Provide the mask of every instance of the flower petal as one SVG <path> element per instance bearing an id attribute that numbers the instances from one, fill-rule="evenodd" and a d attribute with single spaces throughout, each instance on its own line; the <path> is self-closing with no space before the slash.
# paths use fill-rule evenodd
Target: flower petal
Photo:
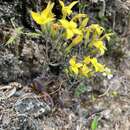
<path id="1" fill-rule="evenodd" d="M 77 1 L 72 2 L 69 6 L 68 4 L 68 6 L 71 10 L 73 6 L 79 2 Z"/>
<path id="2" fill-rule="evenodd" d="M 82 63 L 76 63 L 76 67 L 78 68 L 82 67 Z"/>
<path id="3" fill-rule="evenodd" d="M 87 57 L 84 57 L 83 63 L 88 64 L 92 61 L 91 60 L 90 56 L 85 56 Z"/>
<path id="4" fill-rule="evenodd" d="M 76 57 L 72 57 L 69 62 L 70 65 L 74 66 L 76 63 Z"/>
<path id="5" fill-rule="evenodd" d="M 73 39 L 71 45 L 72 43 L 74 47 L 75 46 L 80 43 L 83 39 L 83 35 L 79 35 L 77 36 Z"/>
<path id="6" fill-rule="evenodd" d="M 63 2 L 63 1 L 59 0 L 59 2 L 63 9 L 65 6 Z"/>
<path id="7" fill-rule="evenodd" d="M 78 75 L 78 71 L 79 72 L 77 67 L 72 67 L 72 71 L 77 75 Z"/>
<path id="8" fill-rule="evenodd" d="M 31 15 L 34 21 L 38 24 L 43 24 L 45 19 L 42 17 L 41 17 L 40 13 L 38 13 L 31 11 Z"/>
<path id="9" fill-rule="evenodd" d="M 67 29 L 66 32 L 66 37 L 67 39 L 71 39 L 74 35 L 75 34 L 71 31 L 73 30 Z"/>

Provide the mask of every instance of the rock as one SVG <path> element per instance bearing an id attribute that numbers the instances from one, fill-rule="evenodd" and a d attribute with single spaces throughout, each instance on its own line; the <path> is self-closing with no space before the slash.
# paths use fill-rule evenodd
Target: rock
<path id="1" fill-rule="evenodd" d="M 130 79 L 130 69 L 125 69 L 124 71 L 125 75 L 129 81 Z"/>
<path id="2" fill-rule="evenodd" d="M 31 44 L 25 43 L 27 44 L 24 44 L 21 55 L 21 58 L 22 56 L 24 60 L 27 61 L 32 60 L 33 56 L 34 51 L 33 53 L 33 47 L 31 46 L 34 46 L 30 43 Z"/>
<path id="3" fill-rule="evenodd" d="M 111 110 L 108 109 L 104 110 L 102 113 L 101 111 L 101 116 L 106 119 L 108 120 L 111 119 Z"/>
<path id="4" fill-rule="evenodd" d="M 8 53 L 9 54 L 5 53 L 4 54 L 0 54 L 0 82 L 7 83 L 12 81 L 18 78 L 18 75 L 19 77 L 22 73 L 22 72 L 19 67 L 17 58 L 12 54 Z"/>
<path id="5" fill-rule="evenodd" d="M 42 130 L 42 128 L 41 128 L 36 120 L 24 114 L 20 114 L 22 115 L 19 115 L 13 119 L 12 120 L 12 121 L 9 125 L 7 129 L 14 130 Z"/>
<path id="6" fill-rule="evenodd" d="M 37 99 L 36 95 L 29 93 L 24 95 L 15 103 L 15 109 L 18 114 L 24 114 L 35 117 L 43 116 L 43 115 L 48 113 L 50 110 L 51 112 L 51 110 L 50 106 L 46 104 L 42 99 L 42 101 L 38 99 Z"/>

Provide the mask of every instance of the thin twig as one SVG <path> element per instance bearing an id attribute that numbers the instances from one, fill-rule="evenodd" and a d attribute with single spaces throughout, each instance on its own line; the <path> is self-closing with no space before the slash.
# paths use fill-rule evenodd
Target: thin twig
<path id="1" fill-rule="evenodd" d="M 106 91 L 102 94 L 97 97 L 102 97 L 108 94 L 109 90 L 110 90 L 111 86 L 109 86 Z"/>
<path id="2" fill-rule="evenodd" d="M 62 81 L 58 89 L 53 92 L 49 93 L 49 95 L 52 95 L 60 90 L 62 85 L 66 80 L 64 81 Z"/>

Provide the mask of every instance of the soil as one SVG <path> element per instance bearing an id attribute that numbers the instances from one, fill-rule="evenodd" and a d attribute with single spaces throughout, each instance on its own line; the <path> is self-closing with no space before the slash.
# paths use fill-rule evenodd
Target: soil
<path id="1" fill-rule="evenodd" d="M 32 20 L 28 11 L 29 9 L 37 11 L 44 7 L 47 1 L 37 0 L 1 0 L 0 3 L 0 130 L 49 130 L 58 129 L 65 130 L 63 129 L 78 130 L 90 130 L 92 120 L 96 117 L 98 117 L 98 128 L 95 130 L 130 130 L 130 51 L 130 15 L 129 17 L 130 9 L 130 0 L 87 0 L 89 1 L 81 0 L 80 2 L 87 5 L 84 11 L 89 15 L 91 20 L 100 24 L 103 26 L 116 32 L 117 37 L 111 40 L 112 47 L 105 56 L 107 65 L 111 67 L 113 74 L 113 78 L 109 79 L 99 77 L 88 80 L 88 79 L 81 81 L 70 81 L 66 75 L 62 72 L 62 65 L 59 61 L 61 60 L 55 53 L 47 50 L 51 50 L 51 46 L 46 46 L 46 39 L 43 37 L 29 37 L 23 34 L 17 37 L 15 44 L 9 45 L 5 45 L 5 44 L 11 35 L 16 36 L 16 27 L 22 27 L 25 32 L 35 32 L 39 27 Z M 76 87 L 78 87 L 83 82 L 87 87 L 87 91 L 83 93 L 80 97 L 75 97 L 74 92 Z M 57 5 L 56 13 L 60 9 Z M 48 62 L 48 56 L 52 58 Z"/>

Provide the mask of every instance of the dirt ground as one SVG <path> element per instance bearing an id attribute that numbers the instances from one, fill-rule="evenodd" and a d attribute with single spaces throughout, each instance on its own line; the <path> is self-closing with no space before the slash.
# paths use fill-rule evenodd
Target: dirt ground
<path id="1" fill-rule="evenodd" d="M 60 63 L 55 65 L 47 63 L 47 53 L 52 59 L 61 60 L 54 52 L 47 52 L 47 50 L 51 50 L 51 48 L 46 48 L 45 44 L 46 42 L 44 38 L 32 38 L 22 35 L 17 38 L 16 43 L 10 46 L 5 46 L 5 44 L 10 35 L 16 36 L 16 27 L 22 27 L 26 32 L 35 31 L 35 28 L 40 29 L 32 20 L 28 12 L 28 9 L 33 9 L 37 10 L 41 8 L 46 1 L 40 0 L 0 0 L 0 130 L 67 130 L 90 130 L 91 123 L 95 116 L 98 117 L 98 128 L 95 130 L 130 130 L 130 1 L 128 0 L 86 0 L 82 0 L 79 2 L 86 4 L 87 2 L 87 7 L 83 10 L 94 20 L 107 28 L 111 28 L 117 35 L 117 37 L 111 40 L 112 47 L 105 56 L 106 62 L 111 69 L 113 74 L 113 78 L 109 79 L 99 77 L 93 78 L 89 80 L 87 79 L 83 81 L 71 81 L 66 77 L 62 71 L 62 66 Z M 79 86 L 82 83 L 86 84 L 88 90 L 78 98 L 74 96 L 75 88 Z M 41 85 L 43 89 L 48 86 L 45 92 L 41 94 L 34 89 L 35 84 Z"/>

